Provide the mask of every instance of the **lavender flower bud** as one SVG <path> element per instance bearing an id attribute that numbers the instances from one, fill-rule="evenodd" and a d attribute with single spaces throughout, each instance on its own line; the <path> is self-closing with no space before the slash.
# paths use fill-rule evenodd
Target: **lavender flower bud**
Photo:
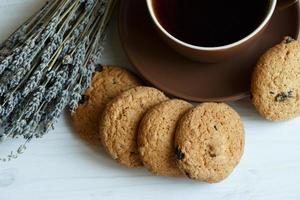
<path id="1" fill-rule="evenodd" d="M 2 110 L 0 117 L 0 121 L 2 121 L 2 123 L 6 121 L 11 113 L 14 109 L 15 107 L 19 102 L 21 98 L 21 94 L 19 92 L 15 94 L 10 96 L 6 104 L 3 105 Z"/>
<path id="2" fill-rule="evenodd" d="M 48 112 L 47 117 L 45 120 L 44 124 L 45 124 L 43 132 L 41 132 L 42 135 L 46 134 L 50 129 L 57 121 L 68 103 L 69 99 L 69 91 L 67 90 L 63 90 L 61 94 L 57 99 L 56 104 L 51 108 L 49 114 Z"/>
<path id="3" fill-rule="evenodd" d="M 23 145 L 22 145 L 18 148 L 17 153 L 19 154 L 23 154 L 26 150 L 27 149 L 25 144 Z"/>
<path id="4" fill-rule="evenodd" d="M 74 88 L 71 93 L 70 98 L 69 107 L 72 112 L 74 112 L 78 107 L 78 103 L 82 97 L 82 87 L 80 83 L 78 83 Z"/>
<path id="5" fill-rule="evenodd" d="M 39 86 L 37 90 L 33 95 L 29 102 L 28 106 L 25 107 L 25 112 L 24 117 L 27 119 L 29 119 L 33 113 L 35 113 L 38 109 L 42 103 L 43 97 L 44 99 L 45 90 L 45 86 L 43 85 L 41 86 Z"/>
<path id="6" fill-rule="evenodd" d="M 21 121 L 17 121 L 13 127 L 14 128 L 10 131 L 13 131 L 11 137 L 13 138 L 17 138 L 21 135 L 22 135 L 24 127 L 25 127 L 27 123 L 26 120 L 19 120 Z M 8 136 L 10 136 L 9 134 Z"/>
<path id="7" fill-rule="evenodd" d="M 65 65 L 62 70 L 59 71 L 56 76 L 53 84 L 47 91 L 45 98 L 46 101 L 49 102 L 56 97 L 59 92 L 63 89 L 64 85 L 67 81 L 68 77 L 68 66 Z"/>
<path id="8" fill-rule="evenodd" d="M 23 132 L 24 130 L 24 139 L 25 139 L 29 140 L 33 138 L 34 134 L 37 133 L 36 129 L 37 129 L 41 121 L 42 113 L 44 112 L 40 111 L 36 113 L 35 113 L 33 117 L 26 126 L 25 125 Z"/>
<path id="9" fill-rule="evenodd" d="M 8 90 L 8 86 L 5 84 L 1 83 L 0 86 L 0 97 L 2 97 L 6 92 Z"/>
<path id="10" fill-rule="evenodd" d="M 29 79 L 25 85 L 23 90 L 22 92 L 22 96 L 25 97 L 30 93 L 37 87 L 41 80 L 43 76 L 43 67 L 39 67 L 33 74 Z"/>
<path id="11" fill-rule="evenodd" d="M 5 58 L 5 59 L 1 61 L 0 66 L 0 75 L 2 75 L 2 74 L 7 68 L 9 66 L 13 59 L 13 56 L 12 55 Z"/>
<path id="12" fill-rule="evenodd" d="M 84 76 L 83 77 L 82 86 L 82 90 L 83 92 L 88 89 L 91 83 L 93 74 L 95 71 L 95 65 L 91 63 L 87 66 L 87 70 Z"/>

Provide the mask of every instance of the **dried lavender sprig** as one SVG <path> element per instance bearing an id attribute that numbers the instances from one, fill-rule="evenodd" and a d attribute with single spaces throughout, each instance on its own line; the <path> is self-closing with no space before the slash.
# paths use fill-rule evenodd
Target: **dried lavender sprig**
<path id="1" fill-rule="evenodd" d="M 38 132 L 37 129 L 39 127 L 42 117 L 44 114 L 44 110 L 40 110 L 36 112 L 32 118 L 32 120 L 28 123 L 27 124 L 24 128 L 23 130 L 24 132 L 23 131 L 24 137 L 24 139 L 29 140 L 27 139 L 31 139 L 35 136 L 33 135 Z M 42 105 L 41 108 L 43 107 Z"/>
<path id="2" fill-rule="evenodd" d="M 5 84 L 8 80 L 9 82 L 9 80 L 12 75 L 12 73 L 8 71 L 4 73 L 4 74 L 0 79 L 0 99 L 3 98 L 4 94 L 5 96 L 5 92 L 8 90 L 7 86 L 8 88 L 7 84 Z"/>
<path id="3" fill-rule="evenodd" d="M 0 76 L 6 70 L 14 71 L 20 67 L 22 67 L 22 65 L 26 59 L 26 58 L 30 56 L 30 52 L 31 53 L 33 48 L 35 48 L 35 45 L 36 41 L 38 38 L 36 35 L 35 37 L 29 38 L 22 47 L 19 47 L 14 50 L 12 55 L 9 56 L 0 63 Z"/>
<path id="4" fill-rule="evenodd" d="M 38 110 L 38 109 L 42 103 L 43 97 L 44 99 L 45 92 L 46 90 L 45 85 L 42 85 L 38 87 L 37 91 L 33 94 L 32 99 L 30 99 L 30 101 L 28 105 L 25 109 L 25 111 L 24 118 L 28 119 L 34 112 Z"/>
<path id="5" fill-rule="evenodd" d="M 59 5 L 60 7 L 61 0 L 52 0 L 48 0 L 48 2 L 50 1 L 50 6 L 43 12 L 42 12 L 40 16 L 35 16 L 35 18 L 37 18 L 35 22 L 32 22 L 30 27 L 28 29 L 26 33 L 26 38 L 27 38 L 39 28 L 44 25 L 47 20 L 52 18 L 53 17 L 53 13 L 57 10 L 58 10 Z"/>
<path id="6" fill-rule="evenodd" d="M 7 162 L 5 161 L 10 161 L 13 159 L 19 158 L 18 157 L 18 156 L 24 153 L 27 148 L 27 144 L 33 139 L 34 135 L 38 130 L 42 117 L 43 114 L 44 116 L 44 109 L 43 111 L 44 105 L 42 105 L 39 110 L 35 113 L 29 122 L 22 120 L 23 122 L 22 128 L 19 128 L 23 131 L 19 134 L 22 134 L 24 139 L 25 139 L 25 142 L 21 145 L 19 147 L 15 152 L 13 151 L 11 151 L 9 155 L 8 154 L 6 158 L 0 158 L 0 161 Z M 3 142 L 8 136 L 6 135 L 0 135 L 0 143 L 1 141 Z M 18 129 L 18 127 L 10 127 L 13 129 L 9 130 L 12 132 L 16 130 L 14 129 Z M 15 125 L 18 126 L 18 125 L 19 124 Z"/>
<path id="7" fill-rule="evenodd" d="M 93 27 L 91 22 L 90 24 L 91 28 L 87 31 L 87 34 L 84 39 L 79 45 L 77 50 L 74 56 L 73 65 L 74 67 L 71 73 L 69 81 L 69 85 L 73 85 L 76 79 L 75 77 L 78 77 L 78 72 L 82 78 L 81 78 L 80 82 L 76 84 L 71 92 L 71 94 L 69 106 L 73 112 L 78 106 L 78 102 L 81 98 L 83 91 L 85 91 L 88 87 L 91 81 L 91 78 L 94 71 L 94 65 L 89 65 L 89 67 L 86 67 L 86 65 L 84 61 L 86 56 L 84 52 L 86 52 L 86 44 L 90 45 L 90 41 L 89 38 L 92 33 L 93 33 L 95 28 L 99 22 L 99 18 L 97 19 L 98 23 L 94 23 Z"/>
<path id="8" fill-rule="evenodd" d="M 24 88 L 22 92 L 22 96 L 25 97 L 36 88 L 41 81 L 44 76 L 44 72 L 47 67 L 48 67 L 52 57 L 54 53 L 58 48 L 61 41 L 62 40 L 61 35 L 57 34 L 53 36 L 53 37 L 50 44 L 48 46 L 43 53 L 41 57 L 41 63 L 37 66 L 39 67 L 35 68 L 33 73 L 32 76 L 30 76 L 28 80 L 25 84 Z"/>
<path id="9" fill-rule="evenodd" d="M 83 75 L 82 86 L 82 92 L 86 91 L 91 84 L 92 78 L 95 71 L 95 63 L 91 63 L 87 65 L 87 70 L 85 74 Z"/>
<path id="10" fill-rule="evenodd" d="M 40 102 L 36 102 L 34 106 L 37 106 L 38 108 L 36 111 L 36 113 L 33 113 L 32 111 L 25 113 L 21 113 L 17 120 L 14 121 L 6 127 L 3 136 L 4 134 L 5 138 L 14 138 L 18 137 L 23 136 L 24 139 L 30 139 L 30 137 L 28 135 L 28 131 L 29 126 L 34 122 L 31 121 L 36 120 L 35 117 L 38 113 L 39 115 L 39 109 L 41 107 Z M 29 117 L 24 115 L 29 114 Z"/>
<path id="11" fill-rule="evenodd" d="M 102 21 L 99 27 L 100 27 L 94 36 L 95 37 L 97 37 L 94 44 L 90 46 L 90 47 L 86 62 L 84 65 L 85 67 L 87 64 L 87 62 L 90 62 L 85 73 L 81 73 L 82 77 L 81 77 L 79 82 L 74 88 L 71 94 L 70 99 L 69 107 L 71 111 L 72 112 L 73 112 L 77 109 L 78 105 L 78 103 L 80 100 L 84 91 L 87 89 L 90 84 L 92 78 L 92 74 L 93 74 L 95 69 L 94 66 L 94 60 L 93 56 L 97 53 L 102 53 L 100 49 L 100 52 L 96 50 L 95 44 L 99 44 L 99 43 L 104 41 L 105 39 L 104 28 L 107 24 L 106 20 Z M 109 12 L 103 12 L 102 14 L 100 10 L 100 18 L 103 14 L 106 17 L 110 17 L 111 13 Z M 101 3 L 105 3 L 109 6 L 113 6 L 113 2 L 109 2 L 112 4 L 108 4 L 107 0 Z"/>
<path id="12" fill-rule="evenodd" d="M 108 9 L 106 9 L 105 10 L 103 14 L 103 19 L 100 24 L 99 29 L 95 38 L 95 41 L 92 47 L 92 49 L 95 51 L 93 52 L 94 54 L 97 49 L 97 46 L 101 46 L 101 42 L 103 42 L 104 41 L 106 36 L 105 35 L 105 30 L 108 24 L 110 18 L 111 18 L 113 11 L 113 9 L 109 9 L 110 8 L 114 8 L 115 4 L 116 6 L 117 1 L 112 1 L 104 0 L 103 2 Z"/>
<path id="13" fill-rule="evenodd" d="M 7 102 L 5 103 L 7 104 L 2 105 L 1 109 L 0 110 L 0 125 L 4 123 L 8 118 L 11 113 L 14 109 L 16 105 L 20 102 L 21 98 L 21 94 L 22 93 L 18 92 L 14 95 L 11 95 Z"/>
<path id="14" fill-rule="evenodd" d="M 39 28 L 34 35 L 33 35 L 24 42 L 24 44 L 14 49 L 12 54 L 13 58 L 12 62 L 9 63 L 7 67 L 9 69 L 13 69 L 17 68 L 19 63 L 22 64 L 23 62 L 31 51 L 35 46 L 36 41 L 38 40 L 39 34 L 41 34 L 43 30 L 42 28 Z"/>
<path id="15" fill-rule="evenodd" d="M 4 134 L 5 134 L 8 139 L 8 137 L 11 138 L 19 138 L 19 136 L 21 136 L 25 127 L 27 124 L 26 120 L 22 119 L 24 120 L 17 121 L 17 122 L 10 125 L 5 128 Z"/>
<path id="16" fill-rule="evenodd" d="M 31 140 L 32 139 L 27 139 L 29 140 L 26 140 L 23 144 L 19 146 L 17 150 L 15 151 L 16 152 L 12 151 L 4 158 L 0 158 L 0 161 L 4 162 L 8 162 L 12 160 L 17 159 L 19 155 L 23 154 L 27 148 L 26 146 Z"/>
<path id="17" fill-rule="evenodd" d="M 16 113 L 11 120 L 10 118 L 11 123 L 7 126 L 4 132 L 5 139 L 6 138 L 13 138 L 19 135 L 19 136 L 23 136 L 25 140 L 31 139 L 28 135 L 28 129 L 31 124 L 34 123 L 33 120 L 37 121 L 36 117 L 38 116 L 36 115 L 42 115 L 43 111 L 41 110 L 44 106 L 46 102 L 43 102 L 43 98 L 45 90 L 45 85 L 39 87 L 39 89 L 33 94 L 31 95 L 34 97 L 29 98 L 27 101 L 23 102 L 20 106 L 21 111 L 16 112 Z"/>
<path id="18" fill-rule="evenodd" d="M 0 65 L 0 75 L 7 68 L 12 71 L 14 71 L 20 67 L 22 66 L 23 62 L 31 56 L 31 59 L 35 57 L 30 55 L 34 51 L 39 52 L 37 50 L 42 48 L 45 43 L 48 39 L 50 37 L 55 33 L 55 30 L 61 20 L 60 15 L 64 10 L 66 6 L 66 1 L 63 1 L 63 6 L 56 11 L 56 16 L 52 18 L 44 25 L 37 30 L 31 37 L 27 39 L 24 46 L 17 48 L 17 51 L 22 50 L 21 52 L 14 52 L 15 58 L 11 61 L 13 62 L 6 64 L 8 65 L 1 65 L 2 63 Z M 8 62 L 6 60 L 4 64 Z M 31 60 L 27 60 L 28 63 Z M 36 44 L 37 40 L 39 42 Z"/>
<path id="19" fill-rule="evenodd" d="M 58 120 L 68 103 L 69 101 L 69 92 L 68 88 L 64 90 L 61 93 L 59 97 L 57 97 L 54 107 L 49 109 L 50 112 L 48 113 L 46 118 L 44 122 L 43 129 L 38 135 L 40 137 L 44 135 L 49 132 L 49 131 Z"/>
<path id="20" fill-rule="evenodd" d="M 25 43 L 27 44 L 27 46 L 19 47 L 13 50 L 13 52 L 7 57 L 3 60 L 1 61 L 0 66 L 0 75 L 1 75 L 3 71 L 11 65 L 12 65 L 12 67 L 16 68 L 22 63 L 25 58 L 24 58 L 28 53 L 28 48 L 29 44 L 34 44 L 35 41 L 44 29 L 48 30 L 47 29 L 47 25 L 45 28 L 43 24 L 41 27 L 37 28 L 37 30 L 29 37 Z M 51 14 L 54 15 L 58 15 L 58 13 L 57 12 L 63 12 L 63 10 L 60 6 L 60 9 L 56 10 L 57 11 L 53 13 Z M 64 8 L 65 4 L 66 0 L 63 1 L 59 3 L 64 5 L 64 6 L 61 6 Z M 50 22 L 55 19 L 55 17 L 51 19 Z M 48 22 L 44 22 L 47 24 L 48 24 Z M 51 18 L 51 16 L 48 17 Z M 52 26 L 54 24 L 53 22 Z M 15 61 L 14 62 L 14 63 L 11 62 Z M 14 57 L 17 56 L 16 58 Z"/>
<path id="21" fill-rule="evenodd" d="M 78 103 L 81 98 L 84 91 L 88 87 L 91 80 L 92 75 L 94 71 L 94 65 L 90 65 L 87 69 L 84 61 L 86 56 L 83 52 L 86 52 L 86 44 L 90 45 L 90 41 L 89 38 L 92 33 L 95 32 L 94 30 L 98 23 L 94 23 L 94 25 L 90 24 L 91 28 L 87 31 L 87 34 L 84 39 L 80 44 L 76 53 L 74 57 L 74 64 L 73 62 L 74 67 L 72 72 L 70 76 L 69 86 L 71 86 L 75 83 L 77 78 L 81 76 L 79 83 L 75 84 L 75 85 L 70 93 L 70 101 L 68 105 L 73 112 L 78 107 Z M 99 23 L 99 18 L 101 18 L 101 16 L 95 21 Z M 82 84 L 82 79 L 84 79 L 84 84 Z"/>
<path id="22" fill-rule="evenodd" d="M 85 3 L 85 12 L 82 13 L 73 28 L 70 32 L 66 37 L 66 39 L 63 44 L 64 44 L 61 55 L 60 54 L 60 59 L 65 60 L 66 60 L 65 57 L 69 57 L 71 56 L 66 54 L 72 54 L 74 51 L 76 47 L 76 42 L 80 41 L 80 39 L 84 31 L 93 20 L 94 14 L 96 10 L 96 6 L 99 5 L 93 0 L 81 0 L 81 2 Z"/>
<path id="23" fill-rule="evenodd" d="M 37 87 L 35 91 L 31 93 L 29 97 L 23 97 L 23 101 L 19 101 L 19 106 L 14 108 L 15 112 L 14 115 L 10 116 L 9 120 L 13 123 L 16 123 L 23 119 L 28 120 L 28 119 L 33 113 L 38 111 L 41 104 L 44 104 L 45 94 L 47 85 L 51 79 L 52 79 L 56 76 L 56 72 L 54 71 L 50 71 L 52 72 L 47 73 L 46 78 L 43 84 Z"/>
<path id="24" fill-rule="evenodd" d="M 0 66 L 0 75 L 2 75 L 2 74 L 12 62 L 14 58 L 14 54 L 15 54 L 19 53 L 17 52 L 16 51 L 21 49 L 17 49 L 14 51 L 16 52 L 12 53 L 12 55 L 8 55 L 7 57 L 2 60 L 1 59 Z"/>
<path id="25" fill-rule="evenodd" d="M 53 81 L 52 85 L 48 88 L 47 93 L 44 98 L 46 102 L 51 102 L 52 99 L 56 98 L 60 90 L 61 91 L 64 87 L 65 83 L 66 83 L 69 76 L 68 74 L 69 70 L 69 69 L 68 65 L 64 65 L 62 69 L 59 71 L 58 71 L 56 76 L 54 80 Z"/>
<path id="26" fill-rule="evenodd" d="M 0 142 L 2 142 L 8 138 L 17 138 L 22 135 L 25 140 L 25 142 L 21 145 L 19 147 L 15 152 L 11 151 L 6 157 L 7 158 L 0 158 L 0 161 L 6 162 L 7 161 L 18 158 L 19 155 L 23 154 L 26 149 L 27 149 L 26 145 L 33 139 L 34 134 L 37 130 L 38 126 L 40 123 L 41 117 L 43 113 L 43 112 L 38 110 L 34 115 L 29 122 L 28 121 L 23 119 L 16 122 L 12 124 L 8 127 L 5 130 L 5 134 L 0 135 Z"/>
<path id="27" fill-rule="evenodd" d="M 60 58 L 63 58 L 68 55 L 66 54 L 71 54 L 71 52 L 73 52 L 76 47 L 76 43 L 81 40 L 80 39 L 83 33 L 89 25 L 93 20 L 94 19 L 93 15 L 94 16 L 96 4 L 92 6 L 88 6 L 89 8 L 81 15 L 76 24 L 78 25 L 73 27 L 75 28 L 69 32 L 71 33 L 66 37 L 67 39 L 64 43 L 64 45 Z"/>
<path id="28" fill-rule="evenodd" d="M 55 51 L 59 48 L 62 42 L 63 38 L 63 36 L 68 29 L 69 27 L 69 23 L 74 19 L 70 19 L 66 21 L 58 33 L 55 33 L 51 38 L 50 42 L 44 51 L 41 57 L 41 63 L 37 69 L 32 77 L 30 77 L 30 79 L 27 85 L 26 87 L 25 85 L 25 90 L 27 93 L 31 91 L 38 84 L 40 79 L 42 78 L 42 74 L 44 70 L 49 64 Z M 70 14 L 71 17 L 74 12 Z"/>
<path id="29" fill-rule="evenodd" d="M 72 91 L 70 93 L 70 98 L 69 107 L 73 110 L 77 109 L 78 102 L 81 98 L 82 87 L 81 83 L 76 84 L 77 79 L 80 77 L 80 66 L 82 66 L 84 62 L 84 60 L 82 59 L 78 59 L 77 64 L 75 64 L 72 71 L 68 82 L 69 87 L 74 87 Z M 82 74 L 84 72 L 82 71 L 81 71 Z M 75 83 L 75 86 L 72 85 L 74 85 Z"/>
<path id="30" fill-rule="evenodd" d="M 46 88 L 46 86 L 50 80 L 54 78 L 56 74 L 55 71 L 50 71 L 52 72 L 47 73 L 45 83 L 37 88 L 37 89 L 31 96 L 28 101 L 24 101 L 25 97 L 22 94 L 24 93 L 16 93 L 18 94 L 18 98 L 14 104 L 11 103 L 14 96 L 14 92 L 10 95 L 8 100 L 3 104 L 0 111 L 3 111 L 3 116 L 0 115 L 0 123 L 2 120 L 3 124 L 7 124 L 7 120 L 9 120 L 13 123 L 12 127 L 14 127 L 18 128 L 18 122 L 19 124 L 22 119 L 25 115 L 25 120 L 27 120 L 30 115 L 37 110 L 38 107 L 42 102 Z M 10 116 L 14 109 L 18 109 L 13 116 Z M 15 107 L 19 102 L 20 105 L 19 107 Z M 23 99 L 23 103 L 20 104 L 21 103 Z"/>
<path id="31" fill-rule="evenodd" d="M 95 72 L 95 63 L 92 63 L 92 62 L 87 65 L 86 70 L 81 72 L 77 77 L 78 80 L 79 78 L 79 82 L 75 85 L 70 94 L 70 101 L 68 105 L 71 112 L 74 113 L 77 108 L 78 108 L 79 102 L 81 99 L 83 94 L 90 85 L 92 80 L 93 73 Z M 73 83 L 69 84 L 72 85 L 72 84 Z M 76 81 L 76 78 L 75 79 Z"/>
<path id="32" fill-rule="evenodd" d="M 5 50 L 10 51 L 19 44 L 25 41 L 26 37 L 26 34 L 32 29 L 36 28 L 40 24 L 39 21 L 44 18 L 42 17 L 45 15 L 47 15 L 59 0 L 55 0 L 51 1 L 48 1 L 37 13 L 32 16 L 22 25 L 4 42 L 1 44 L 0 45 L 1 52 L 5 47 Z"/>
<path id="33" fill-rule="evenodd" d="M 83 91 L 81 83 L 79 82 L 80 83 L 76 84 L 72 91 L 70 93 L 70 99 L 71 99 L 68 105 L 71 112 L 74 113 L 76 109 L 77 109 L 79 104 L 78 103 L 82 97 L 82 91 Z"/>

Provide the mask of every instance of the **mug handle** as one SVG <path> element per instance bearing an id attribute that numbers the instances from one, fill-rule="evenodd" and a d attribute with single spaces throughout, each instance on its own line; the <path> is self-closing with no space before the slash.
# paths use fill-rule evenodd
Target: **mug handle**
<path id="1" fill-rule="evenodd" d="M 289 7 L 298 2 L 298 0 L 278 0 L 277 7 L 280 9 L 278 10 L 283 10 Z"/>

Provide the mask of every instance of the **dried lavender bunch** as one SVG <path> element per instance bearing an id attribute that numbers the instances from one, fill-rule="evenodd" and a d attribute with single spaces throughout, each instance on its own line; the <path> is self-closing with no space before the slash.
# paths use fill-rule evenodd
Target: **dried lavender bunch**
<path id="1" fill-rule="evenodd" d="M 0 46 L 0 125 L 4 130 L 0 135 L 0 143 L 8 139 L 23 138 L 25 142 L 14 152 L 10 152 L 6 158 L 0 158 L 0 161 L 8 161 L 17 158 L 26 148 L 26 144 L 35 138 L 40 138 L 53 128 L 55 124 L 66 107 L 73 111 L 77 108 L 78 104 L 82 97 L 82 95 L 89 86 L 95 69 L 97 56 L 103 49 L 103 42 L 105 38 L 106 27 L 110 18 L 115 4 L 117 0 L 53 0 L 46 3 L 44 7 L 28 20 L 3 43 Z"/>

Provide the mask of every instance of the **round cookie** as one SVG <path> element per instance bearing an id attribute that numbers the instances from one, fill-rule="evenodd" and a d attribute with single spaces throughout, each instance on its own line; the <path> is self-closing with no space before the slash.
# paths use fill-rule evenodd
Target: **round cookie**
<path id="1" fill-rule="evenodd" d="M 138 152 L 137 141 L 138 127 L 141 120 L 143 116 L 149 109 L 158 104 L 168 99 L 163 93 L 158 90 L 154 88 L 146 87 L 137 87 L 123 93 L 117 97 L 108 104 L 103 114 L 100 124 L 101 140 L 104 146 L 107 151 L 112 157 L 120 163 L 126 166 L 131 168 L 141 166 L 143 165 Z"/>
<path id="2" fill-rule="evenodd" d="M 92 144 L 96 144 L 97 145 L 101 144 L 100 140 L 99 131 L 99 122 L 102 113 L 107 103 L 119 94 L 132 88 L 140 85 L 140 82 L 135 76 L 125 69 L 117 67 L 108 66 L 104 66 L 102 69 L 97 71 L 94 76 L 90 88 L 86 92 L 83 97 L 83 102 L 79 106 L 75 113 L 72 116 L 72 120 L 74 127 L 76 131 L 83 139 Z"/>
<path id="3" fill-rule="evenodd" d="M 232 108 L 225 104 L 221 103 L 204 103 L 186 113 L 180 121 L 176 130 L 175 143 L 175 152 L 178 166 L 186 176 L 192 179 L 213 183 L 222 181 L 231 173 L 238 164 L 243 154 L 245 138 L 244 137 L 244 128 L 240 116 Z"/>
<path id="4" fill-rule="evenodd" d="M 180 100 L 170 100 L 162 103 L 154 107 L 148 111 L 141 122 L 139 130 L 138 141 L 139 150 L 143 163 L 152 173 L 156 175 L 167 176 L 181 176 L 182 174 L 176 164 L 176 160 L 174 154 L 174 139 L 176 128 L 177 123 L 183 114 L 193 107 L 190 103 Z"/>
<path id="5" fill-rule="evenodd" d="M 292 119 L 300 115 L 300 42 L 287 38 L 285 41 L 267 51 L 260 59 L 253 73 L 251 90 L 252 96 L 252 101 L 258 112 L 267 119 L 273 121 L 279 121 Z"/>

